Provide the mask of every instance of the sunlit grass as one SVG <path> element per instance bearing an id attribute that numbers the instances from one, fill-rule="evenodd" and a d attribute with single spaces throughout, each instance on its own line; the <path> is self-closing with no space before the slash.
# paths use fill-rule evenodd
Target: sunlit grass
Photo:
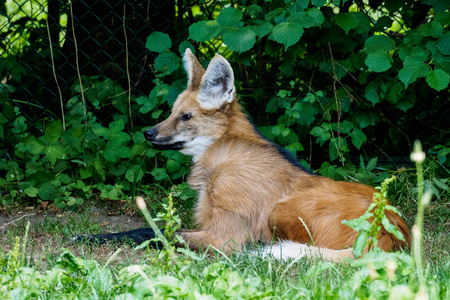
<path id="1" fill-rule="evenodd" d="M 225 299 L 229 298 L 250 299 L 266 298 L 287 299 L 418 299 L 450 299 L 450 239 L 448 219 L 444 219 L 450 214 L 447 192 L 441 192 L 439 199 L 433 201 L 427 206 L 407 208 L 421 202 L 417 197 L 417 189 L 411 184 L 412 178 L 406 180 L 400 176 L 389 193 L 403 195 L 397 202 L 405 212 L 408 224 L 416 224 L 414 251 L 387 253 L 380 251 L 372 251 L 358 259 L 349 259 L 343 263 L 333 263 L 316 258 L 282 261 L 258 256 L 258 245 L 250 245 L 248 251 L 226 255 L 219 250 L 206 253 L 195 253 L 188 250 L 175 249 L 170 245 L 159 251 L 147 248 L 137 250 L 134 244 L 115 244 L 93 245 L 70 242 L 69 238 L 74 235 L 86 233 L 97 233 L 105 229 L 91 208 L 79 213 L 49 216 L 31 225 L 28 231 L 26 218 L 14 223 L 0 238 L 0 294 L 6 299 L 17 297 L 43 299 L 60 297 L 65 298 L 132 299 L 137 298 L 172 299 Z M 166 211 L 158 216 L 165 220 L 173 220 L 175 209 L 167 204 Z M 123 224 L 109 224 L 107 229 L 121 231 Z"/>

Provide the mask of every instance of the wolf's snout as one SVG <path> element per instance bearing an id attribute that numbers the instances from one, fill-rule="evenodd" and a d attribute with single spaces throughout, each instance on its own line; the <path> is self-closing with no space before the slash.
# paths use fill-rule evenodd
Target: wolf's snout
<path id="1" fill-rule="evenodd" d="M 155 139 L 158 134 L 158 131 L 156 127 L 153 127 L 153 128 L 145 130 L 143 133 L 145 138 L 149 141 L 151 142 Z"/>

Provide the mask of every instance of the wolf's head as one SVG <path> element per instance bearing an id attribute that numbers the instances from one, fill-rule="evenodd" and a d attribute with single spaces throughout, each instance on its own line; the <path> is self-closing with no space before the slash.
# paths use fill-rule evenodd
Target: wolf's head
<path id="1" fill-rule="evenodd" d="M 150 129 L 144 131 L 144 136 L 158 149 L 174 149 L 188 155 L 193 155 L 194 161 L 198 159 L 210 145 L 224 134 L 227 129 L 229 117 L 229 108 L 235 100 L 234 74 L 228 60 L 217 54 L 211 61 L 206 71 L 202 67 L 189 48 L 183 56 L 184 67 L 188 76 L 187 89 L 179 95 L 173 106 L 171 114 L 167 119 Z"/>

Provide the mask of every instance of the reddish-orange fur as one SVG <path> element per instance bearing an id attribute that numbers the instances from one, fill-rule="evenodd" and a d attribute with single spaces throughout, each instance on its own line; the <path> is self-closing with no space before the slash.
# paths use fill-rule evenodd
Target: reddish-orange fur
<path id="1" fill-rule="evenodd" d="M 204 247 L 211 245 L 226 250 L 237 249 L 249 240 L 262 240 L 270 243 L 274 238 L 302 243 L 313 243 L 318 247 L 338 250 L 348 248 L 352 246 L 358 234 L 351 227 L 341 224 L 342 220 L 359 218 L 366 211 L 372 200 L 375 189 L 358 183 L 340 182 L 324 177 L 309 174 L 291 163 L 268 141 L 256 131 L 243 112 L 235 97 L 231 103 L 223 103 L 219 108 L 209 109 L 202 108 L 199 104 L 198 96 L 203 83 L 202 78 L 208 76 L 190 51 L 186 51 L 185 62 L 189 77 L 188 89 L 179 96 L 168 119 L 156 126 L 159 139 L 180 135 L 184 138 L 197 135 L 211 137 L 211 142 L 201 154 L 195 156 L 188 182 L 199 193 L 195 216 L 200 230 L 182 232 L 182 236 L 192 248 Z M 395 213 L 386 210 L 388 218 L 403 234 L 406 241 L 400 241 L 384 230 L 379 237 L 379 245 L 382 250 L 389 251 L 410 245 L 410 235 L 404 220 Z M 186 122 L 180 121 L 180 116 L 187 113 L 191 114 L 193 118 Z M 222 57 L 216 56 L 210 65 L 220 62 L 225 61 Z"/>

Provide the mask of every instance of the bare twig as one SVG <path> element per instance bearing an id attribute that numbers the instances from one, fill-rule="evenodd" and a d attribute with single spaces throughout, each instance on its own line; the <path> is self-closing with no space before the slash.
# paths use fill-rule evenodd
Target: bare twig
<path id="1" fill-rule="evenodd" d="M 340 158 L 342 165 L 344 165 L 343 156 L 340 150 L 341 146 L 340 129 L 341 106 L 341 102 L 339 96 L 337 92 L 336 84 L 337 80 L 337 76 L 335 68 L 335 64 L 333 56 L 330 42 L 328 42 L 329 49 L 333 71 L 333 88 L 335 97 L 337 114 L 337 129 L 338 141 L 337 152 Z"/>
<path id="2" fill-rule="evenodd" d="M 127 34 L 126 29 L 126 5 L 124 4 L 123 24 L 125 42 L 125 46 L 126 58 L 125 56 L 126 63 L 126 67 L 128 83 L 128 103 L 129 111 L 130 123 L 133 128 L 132 114 L 131 105 L 131 84 L 129 68 L 128 48 Z"/>
<path id="3" fill-rule="evenodd" d="M 1 230 L 5 229 L 5 227 L 17 222 L 22 219 L 29 216 L 33 216 L 37 214 L 35 213 L 31 213 L 33 214 L 28 214 L 24 215 L 17 219 L 5 224 L 0 227 Z"/>
<path id="4" fill-rule="evenodd" d="M 65 122 L 64 108 L 63 101 L 62 93 L 60 88 L 56 73 L 54 60 L 54 56 L 52 46 L 52 42 L 51 37 L 48 20 L 48 15 L 47 13 L 46 24 L 48 37 L 49 43 L 50 54 L 52 66 L 52 69 L 57 88 L 59 93 L 61 108 L 62 121 L 63 129 L 64 130 L 66 129 Z"/>
<path id="5" fill-rule="evenodd" d="M 79 65 L 79 60 L 77 43 L 76 38 L 74 25 L 73 10 L 73 5 L 72 0 L 70 0 L 70 1 L 71 23 L 74 42 L 75 49 L 76 63 L 77 72 L 78 78 L 80 85 L 80 89 L 82 100 L 84 111 L 84 116 L 88 115 L 87 114 L 86 105 L 83 88 L 81 75 Z"/>

